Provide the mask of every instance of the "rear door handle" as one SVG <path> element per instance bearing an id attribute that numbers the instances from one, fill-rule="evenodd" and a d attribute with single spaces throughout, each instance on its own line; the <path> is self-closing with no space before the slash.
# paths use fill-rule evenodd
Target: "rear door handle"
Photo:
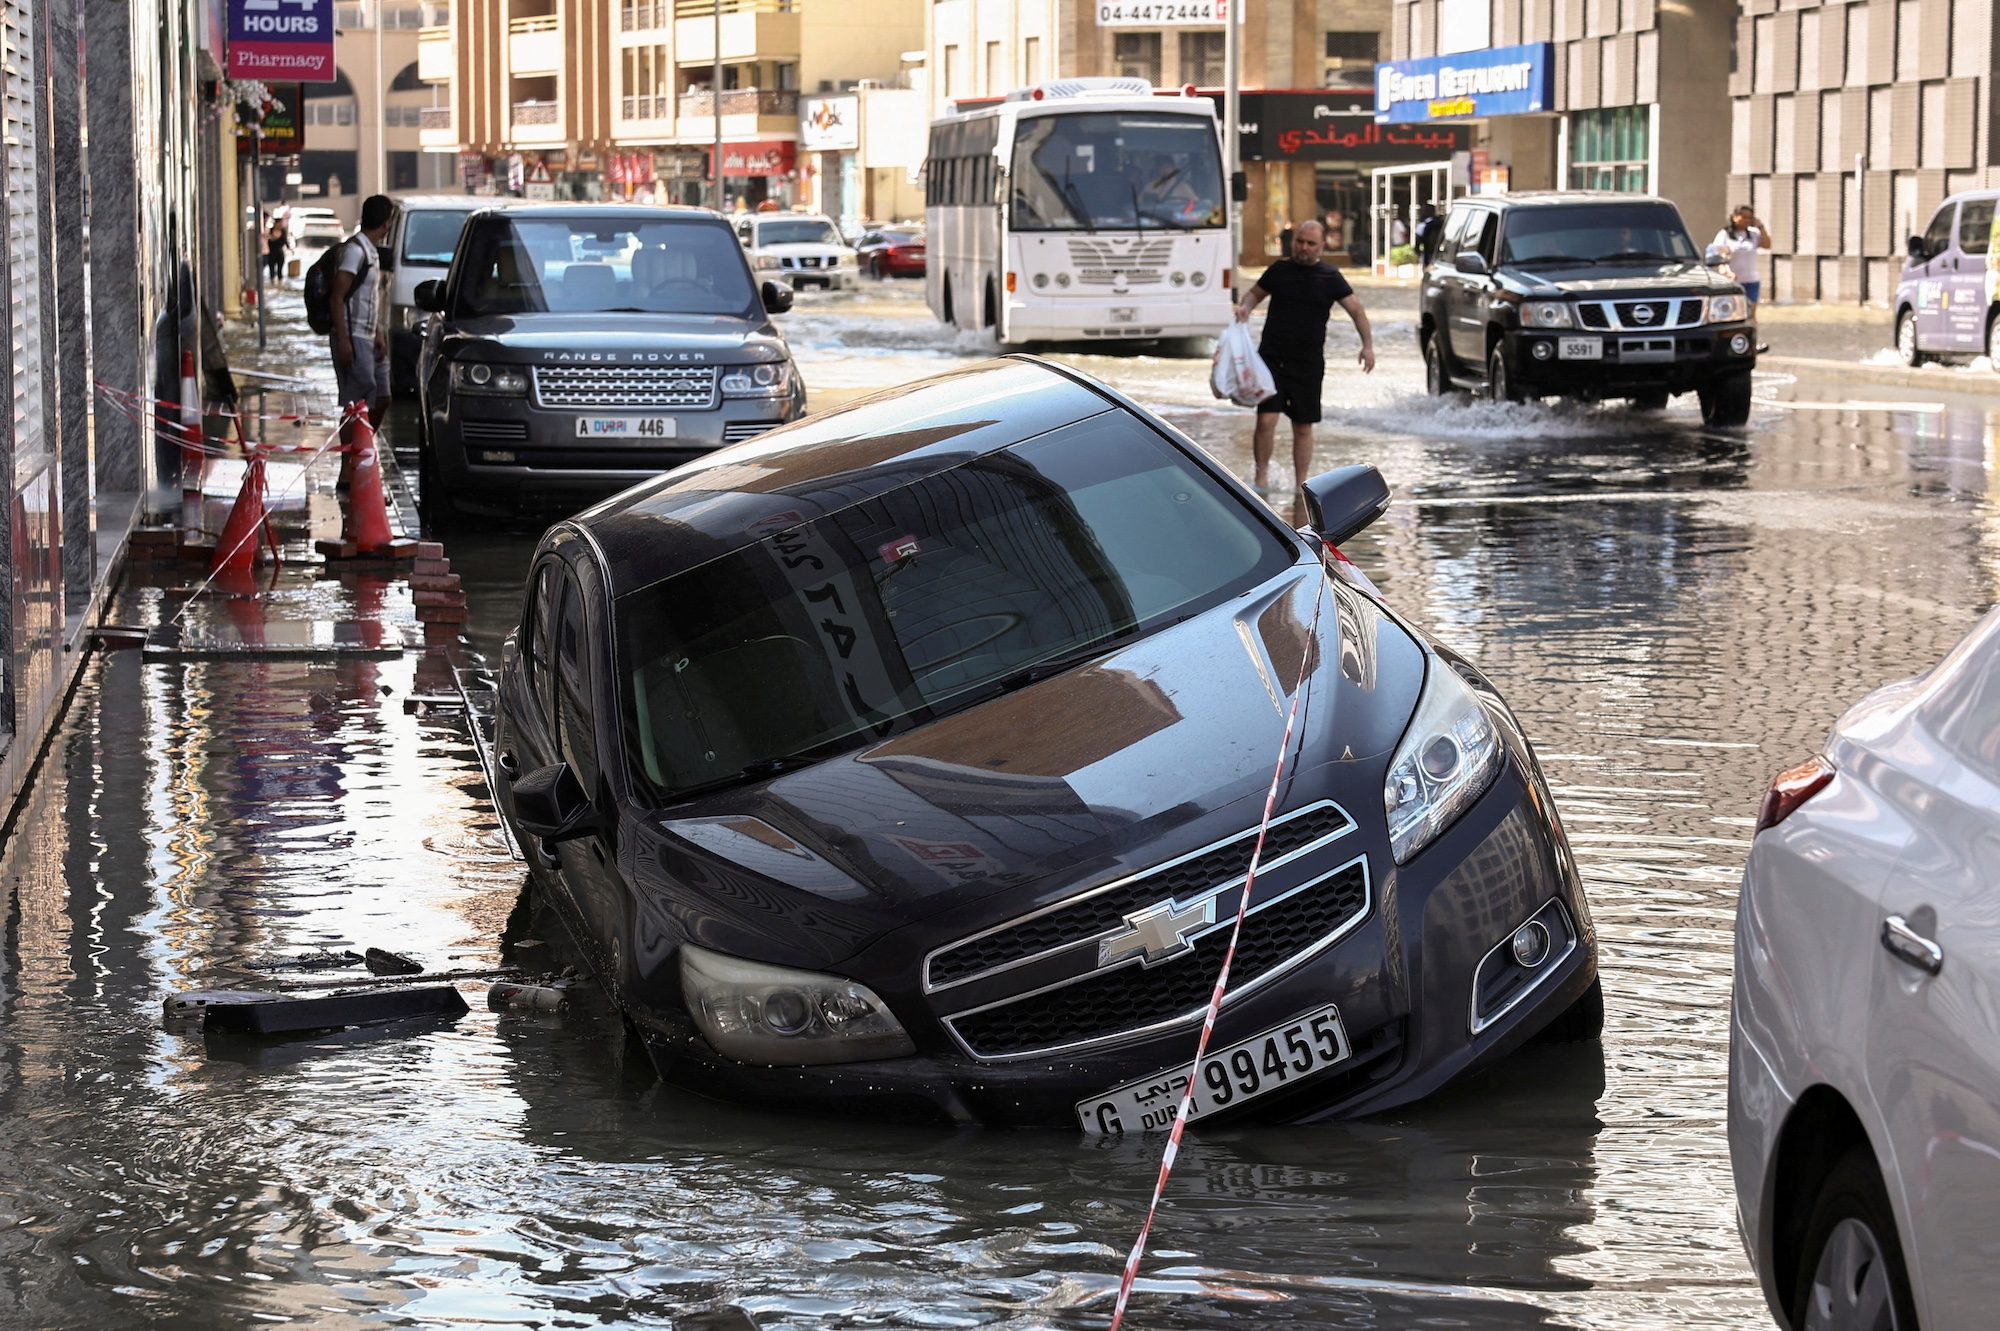
<path id="1" fill-rule="evenodd" d="M 1883 947 L 1899 960 L 1935 977 L 1940 973 L 1944 959 L 1943 949 L 1935 942 L 1918 933 L 1901 915 L 1891 915 L 1884 920 L 1880 938 Z"/>

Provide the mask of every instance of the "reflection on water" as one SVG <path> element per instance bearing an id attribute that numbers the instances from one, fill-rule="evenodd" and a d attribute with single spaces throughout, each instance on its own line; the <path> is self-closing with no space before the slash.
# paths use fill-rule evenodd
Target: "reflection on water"
<path id="1" fill-rule="evenodd" d="M 159 1028 L 165 993 L 250 978 L 249 961 L 321 947 L 391 946 L 437 965 L 489 965 L 555 928 L 520 905 L 521 875 L 498 836 L 469 740 L 449 713 L 406 713 L 395 700 L 427 690 L 413 660 L 144 663 L 131 652 L 95 660 L 4 856 L 8 894 L 0 951 L 0 1289 L 20 1326 L 239 1325 L 260 1317 L 320 1326 L 668 1325 L 685 1310 L 735 1301 L 765 1326 L 1100 1327 L 1156 1169 L 1158 1144 L 1047 1133 L 938 1132 L 720 1108 L 660 1087 L 608 1012 L 471 1014 L 445 1026 L 228 1052 Z M 1227 1325 L 1673 1328 L 1759 1325 L 1764 1313 L 1736 1245 L 1723 1130 L 1729 924 L 1752 812 L 1770 773 L 1811 751 L 1839 710 L 1872 685 L 1931 663 L 1993 597 L 1992 431 L 1983 412 L 1765 411 L 1747 437 L 1707 436 L 1681 414 L 1644 422 L 1608 408 L 1581 430 L 1434 429 L 1441 409 L 1425 404 L 1398 427 L 1393 384 L 1365 432 L 1324 432 L 1325 461 L 1375 460 L 1400 492 L 1390 516 L 1349 548 L 1398 606 L 1474 657 L 1513 701 L 1549 769 L 1593 899 L 1610 1007 L 1604 1049 L 1532 1049 L 1485 1077 L 1385 1120 L 1308 1129 L 1194 1131 L 1181 1154 L 1135 1304 L 1135 1326 L 1177 1328 Z M 475 645 L 490 658 L 510 625 L 534 529 L 455 535 L 451 551 L 473 601 Z M 1242 467 L 1244 415 L 1188 410 L 1174 419 Z M 292 590 L 339 619 L 394 591 L 356 581 Z M 126 623 L 159 617 L 157 593 L 134 588 L 119 611 Z M 1134 377 L 1201 372 L 1106 360 Z"/>

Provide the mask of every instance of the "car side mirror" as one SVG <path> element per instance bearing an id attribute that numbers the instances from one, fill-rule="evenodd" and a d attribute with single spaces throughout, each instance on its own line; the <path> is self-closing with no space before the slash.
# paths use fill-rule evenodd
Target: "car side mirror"
<path id="1" fill-rule="evenodd" d="M 1483 256 L 1475 251 L 1459 251 L 1455 257 L 1454 264 L 1458 271 L 1464 274 L 1476 276 L 1488 274 L 1489 268 Z"/>
<path id="2" fill-rule="evenodd" d="M 1373 465 L 1362 464 L 1342 467 L 1307 480 L 1302 488 L 1310 529 L 1327 544 L 1338 546 L 1370 525 L 1385 512 L 1390 502 L 1390 491 L 1380 472 Z"/>
<path id="3" fill-rule="evenodd" d="M 429 279 L 417 285 L 413 296 L 416 307 L 430 312 L 441 313 L 444 309 L 444 283 L 438 279 Z"/>
<path id="4" fill-rule="evenodd" d="M 763 307 L 767 313 L 781 314 L 789 311 L 793 306 L 795 295 L 789 286 L 773 281 L 767 280 L 762 283 L 761 294 Z"/>
<path id="5" fill-rule="evenodd" d="M 523 829 L 540 840 L 562 843 L 596 831 L 597 823 L 587 795 L 568 764 L 559 762 L 534 770 L 512 785 L 515 814 Z"/>
<path id="6" fill-rule="evenodd" d="M 1912 235 L 1907 238 L 1906 252 L 1911 262 L 1923 262 L 1928 256 L 1923 237 L 1916 235 Z"/>

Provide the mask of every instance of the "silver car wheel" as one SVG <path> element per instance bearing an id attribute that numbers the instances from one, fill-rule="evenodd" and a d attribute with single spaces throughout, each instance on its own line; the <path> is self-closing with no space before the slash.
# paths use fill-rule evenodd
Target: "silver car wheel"
<path id="1" fill-rule="evenodd" d="M 1870 1227 L 1859 1218 L 1848 1217 L 1833 1228 L 1820 1252 L 1804 1316 L 1803 1331 L 1898 1331 L 1888 1270 L 1878 1240 Z"/>
<path id="2" fill-rule="evenodd" d="M 1918 353 L 1914 313 L 1906 311 L 1898 322 L 1896 330 L 1897 351 L 1905 364 L 1913 366 L 1918 363 Z"/>

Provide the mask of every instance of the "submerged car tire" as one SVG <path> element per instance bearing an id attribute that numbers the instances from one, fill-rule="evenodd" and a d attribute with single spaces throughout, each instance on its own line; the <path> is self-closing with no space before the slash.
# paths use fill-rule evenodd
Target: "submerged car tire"
<path id="1" fill-rule="evenodd" d="M 1604 1021 L 1604 999 L 1601 978 L 1594 978 L 1589 988 L 1533 1038 L 1538 1043 L 1584 1043 L 1600 1039 Z"/>
<path id="2" fill-rule="evenodd" d="M 1447 396 L 1454 392 L 1455 386 L 1450 376 L 1439 334 L 1434 332 L 1424 339 L 1423 352 L 1425 371 L 1425 387 L 1428 395 L 1436 397 Z"/>
<path id="3" fill-rule="evenodd" d="M 1750 414 L 1752 398 L 1750 374 L 1746 371 L 1719 377 L 1700 387 L 1698 393 L 1704 424 L 1713 427 L 1736 427 L 1746 423 Z"/>
<path id="4" fill-rule="evenodd" d="M 1524 400 L 1523 394 L 1514 383 L 1507 365 L 1503 347 L 1496 343 L 1489 353 L 1487 368 L 1487 397 L 1494 402 L 1518 403 Z"/>
<path id="5" fill-rule="evenodd" d="M 1666 409 L 1671 396 L 1665 391 L 1660 391 L 1636 395 L 1630 399 L 1631 408 L 1636 411 L 1645 412 L 1656 412 Z"/>
<path id="6" fill-rule="evenodd" d="M 1913 1298 L 1888 1195 L 1874 1158 L 1864 1144 L 1851 1147 L 1829 1170 L 1811 1207 L 1790 1306 L 1792 1325 L 1802 1331 L 1915 1331 L 1917 1324 Z"/>
<path id="7" fill-rule="evenodd" d="M 1925 364 L 1930 358 L 1918 348 L 1917 329 L 1914 310 L 1906 307 L 1898 313 L 1895 328 L 1895 346 L 1900 358 L 1905 365 L 1914 368 Z"/>

